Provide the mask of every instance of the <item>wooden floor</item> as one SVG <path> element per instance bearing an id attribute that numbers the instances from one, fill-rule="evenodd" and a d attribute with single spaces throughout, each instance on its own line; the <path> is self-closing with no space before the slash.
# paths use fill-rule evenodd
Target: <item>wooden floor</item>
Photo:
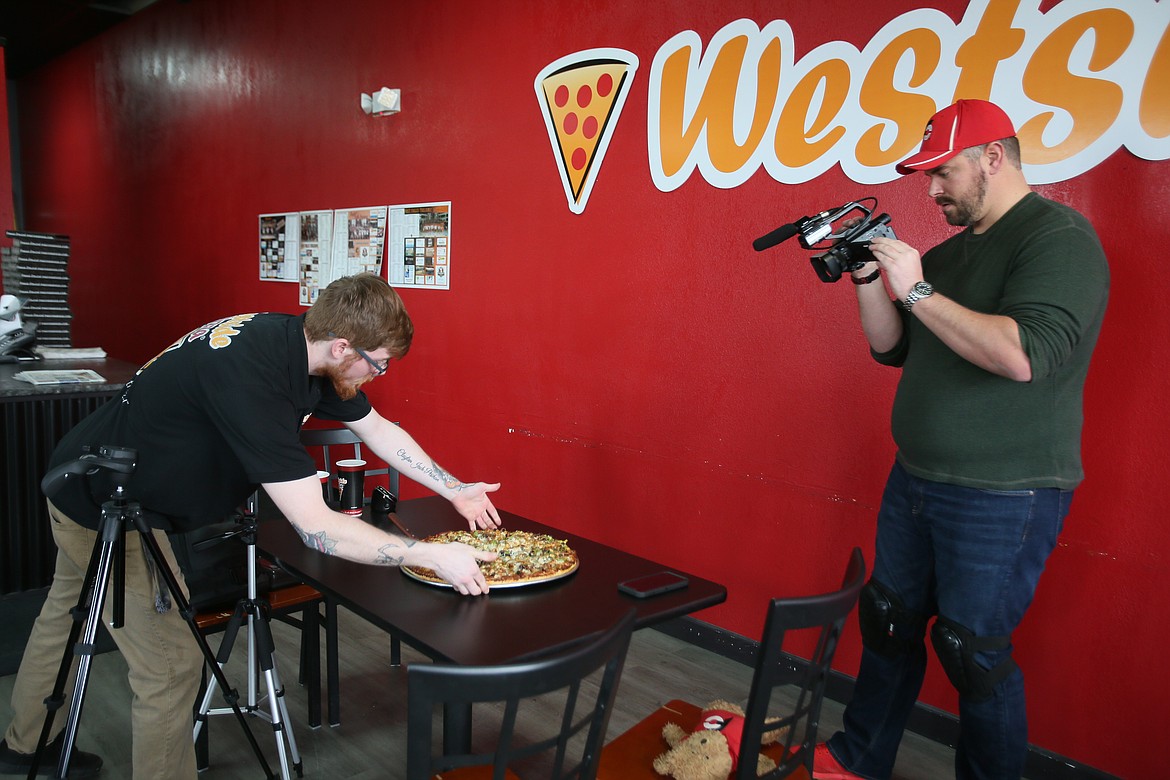
<path id="1" fill-rule="evenodd" d="M 337 727 L 308 728 L 305 690 L 296 684 L 298 632 L 283 623 L 273 623 L 279 668 L 285 680 L 293 730 L 306 778 L 357 778 L 370 780 L 403 777 L 405 757 L 405 670 L 389 666 L 387 636 L 345 610 L 340 610 L 342 723 Z M 611 739 L 670 699 L 681 698 L 700 704 L 719 697 L 744 704 L 752 671 L 746 666 L 649 629 L 635 632 L 609 729 Z M 130 778 L 130 697 L 124 663 L 116 652 L 99 655 L 93 663 L 77 747 L 104 756 L 103 778 Z M 205 780 L 256 780 L 264 776 L 240 729 L 232 716 L 211 718 L 211 767 L 200 776 Z M 935 780 L 953 776 L 953 751 L 913 734 L 906 734 L 900 752 L 894 780 Z M 250 718 L 254 732 L 273 770 L 280 772 L 273 732 L 265 721 Z M 229 680 L 246 696 L 242 636 L 228 669 Z M 826 701 L 820 734 L 827 736 L 839 727 L 842 706 Z M 14 676 L 0 678 L 0 723 L 6 726 L 11 714 L 9 699 Z M 405 647 L 404 662 L 426 660 Z"/>

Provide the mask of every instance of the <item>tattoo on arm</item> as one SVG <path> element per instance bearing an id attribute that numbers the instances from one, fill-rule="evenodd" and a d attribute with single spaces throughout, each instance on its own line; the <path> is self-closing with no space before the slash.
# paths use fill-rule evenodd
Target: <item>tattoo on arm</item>
<path id="1" fill-rule="evenodd" d="M 378 554 L 374 560 L 374 564 L 383 565 L 400 566 L 403 562 L 404 556 L 397 551 L 398 549 L 397 545 L 391 545 L 387 544 L 378 549 Z"/>
<path id="2" fill-rule="evenodd" d="M 399 449 L 397 454 L 400 459 L 407 467 L 421 472 L 424 477 L 440 482 L 449 489 L 460 491 L 467 487 L 466 483 L 461 482 L 432 460 L 428 464 L 415 462 L 404 449 Z"/>
<path id="3" fill-rule="evenodd" d="M 334 555 L 336 551 L 337 542 L 329 537 L 327 533 L 323 531 L 314 533 L 307 533 L 298 526 L 294 525 L 294 528 L 306 546 L 328 555 Z"/>

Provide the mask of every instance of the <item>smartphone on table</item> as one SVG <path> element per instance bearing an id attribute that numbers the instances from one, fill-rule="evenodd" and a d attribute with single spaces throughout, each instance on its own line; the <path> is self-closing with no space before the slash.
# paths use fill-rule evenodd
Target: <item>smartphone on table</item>
<path id="1" fill-rule="evenodd" d="M 623 593 L 638 598 L 646 598 L 684 588 L 688 585 L 689 581 L 687 577 L 670 571 L 663 571 L 635 578 L 619 583 L 618 590 Z"/>

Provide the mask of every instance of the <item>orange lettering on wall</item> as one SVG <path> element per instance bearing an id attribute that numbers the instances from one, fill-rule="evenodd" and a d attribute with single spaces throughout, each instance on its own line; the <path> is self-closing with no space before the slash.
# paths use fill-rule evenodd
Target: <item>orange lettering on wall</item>
<path id="1" fill-rule="evenodd" d="M 1109 9 L 1081 14 L 1065 22 L 1038 46 L 1024 73 L 1023 86 L 1025 93 L 1037 102 L 1066 109 L 1072 115 L 1072 128 L 1064 140 L 1052 146 L 1045 145 L 1042 135 L 1053 119 L 1054 112 L 1044 112 L 1017 128 L 1024 160 L 1030 164 L 1043 164 L 1068 158 L 1083 150 L 1103 134 L 1119 117 L 1124 95 L 1123 88 L 1111 81 L 1075 75 L 1069 68 L 1074 47 L 1091 30 L 1095 41 L 1087 67 L 1090 72 L 1099 72 L 1118 60 L 1132 41 L 1134 26 L 1129 16 L 1119 11 Z"/>
<path id="2" fill-rule="evenodd" d="M 1025 40 L 1025 30 L 1012 26 L 1020 4 L 1020 0 L 991 0 L 974 34 L 959 47 L 955 61 L 961 72 L 955 88 L 954 97 L 988 99 L 999 63 L 1009 58 L 1018 52 Z"/>
<path id="3" fill-rule="evenodd" d="M 893 120 L 898 126 L 897 135 L 889 145 L 883 148 L 881 141 L 884 125 L 871 126 L 859 139 L 856 148 L 856 159 L 863 165 L 874 167 L 895 163 L 917 149 L 922 139 L 922 130 L 926 122 L 938 108 L 929 96 L 901 92 L 893 87 L 895 68 L 907 53 L 913 54 L 913 68 L 907 86 L 918 87 L 937 69 L 941 56 L 941 43 L 937 33 L 928 29 L 915 29 L 902 34 L 893 39 L 887 47 L 876 56 L 863 81 L 858 98 L 860 106 L 869 116 Z"/>
<path id="4" fill-rule="evenodd" d="M 734 172 L 746 165 L 760 144 L 776 103 L 781 68 L 779 40 L 772 40 L 766 45 L 757 64 L 756 96 L 750 131 L 742 144 L 736 142 L 733 131 L 737 90 L 748 44 L 747 37 L 739 36 L 731 39 L 719 50 L 690 124 L 686 124 L 684 101 L 688 79 L 688 48 L 681 49 L 669 57 L 663 66 L 660 139 L 664 172 L 671 176 L 680 170 L 697 142 L 701 131 L 706 127 L 708 159 L 718 171 Z"/>
<path id="5" fill-rule="evenodd" d="M 691 30 L 672 37 L 656 54 L 648 99 L 650 168 L 655 184 L 665 192 L 678 187 L 696 170 L 710 183 L 723 188 L 739 186 L 763 166 L 778 181 L 795 184 L 821 174 L 835 164 L 855 182 L 878 183 L 895 178 L 894 164 L 916 149 L 927 117 L 956 98 L 993 99 L 1014 119 L 1030 182 L 1045 184 L 1077 177 L 1120 147 L 1148 160 L 1170 160 L 1170 0 L 1084 0 L 1055 4 L 1042 0 L 968 0 L 961 21 L 935 9 L 917 8 L 891 20 L 861 50 L 844 41 L 830 41 L 793 61 L 796 45 L 787 22 L 777 19 L 761 29 L 750 19 L 736 19 L 714 35 L 701 61 L 699 36 Z"/>
<path id="6" fill-rule="evenodd" d="M 848 63 L 838 59 L 831 59 L 815 65 L 792 90 L 782 109 L 778 122 L 774 145 L 776 159 L 784 166 L 797 168 L 810 164 L 829 151 L 844 133 L 844 128 L 838 126 L 825 133 L 830 124 L 838 115 L 849 92 L 851 75 Z M 818 89 L 823 84 L 823 93 L 816 116 L 809 122 L 809 113 Z M 809 140 L 823 133 L 824 137 L 814 143 Z"/>
<path id="7" fill-rule="evenodd" d="M 1160 139 L 1170 137 L 1170 27 L 1160 39 L 1144 81 L 1139 106 L 1139 121 L 1143 128 L 1150 136 Z"/>

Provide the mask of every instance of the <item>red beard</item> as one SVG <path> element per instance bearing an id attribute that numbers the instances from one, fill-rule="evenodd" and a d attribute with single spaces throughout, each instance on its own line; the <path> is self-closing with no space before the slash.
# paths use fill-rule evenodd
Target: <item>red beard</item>
<path id="1" fill-rule="evenodd" d="M 342 400 L 349 400 L 355 397 L 361 385 L 370 380 L 368 376 L 358 380 L 354 380 L 345 376 L 346 372 L 358 358 L 347 362 L 339 366 L 328 366 L 325 370 L 325 376 L 330 379 L 337 395 Z"/>

